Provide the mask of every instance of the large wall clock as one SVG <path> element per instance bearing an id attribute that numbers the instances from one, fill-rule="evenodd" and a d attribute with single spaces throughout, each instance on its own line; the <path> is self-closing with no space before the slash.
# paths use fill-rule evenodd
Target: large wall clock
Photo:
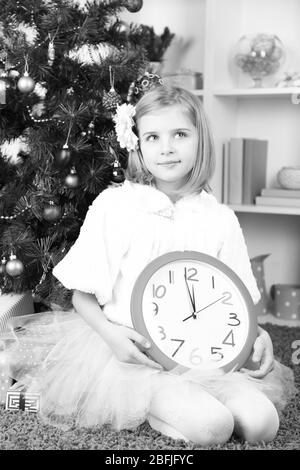
<path id="1" fill-rule="evenodd" d="M 134 328 L 150 340 L 152 347 L 146 352 L 168 370 L 180 365 L 182 370 L 195 369 L 221 369 L 225 371 L 236 370 L 243 366 L 249 357 L 257 334 L 257 320 L 253 301 L 248 290 L 236 273 L 221 261 L 209 255 L 194 251 L 175 251 L 163 255 L 150 262 L 137 278 L 131 295 L 131 314 Z"/>

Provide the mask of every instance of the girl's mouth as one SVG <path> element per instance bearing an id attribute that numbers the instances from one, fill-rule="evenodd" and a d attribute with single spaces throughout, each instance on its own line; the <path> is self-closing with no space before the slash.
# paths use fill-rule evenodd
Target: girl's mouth
<path id="1" fill-rule="evenodd" d="M 158 165 L 167 166 L 177 164 L 181 162 L 180 160 L 175 160 L 177 161 L 173 160 L 175 161 L 170 161 L 158 163 Z"/>

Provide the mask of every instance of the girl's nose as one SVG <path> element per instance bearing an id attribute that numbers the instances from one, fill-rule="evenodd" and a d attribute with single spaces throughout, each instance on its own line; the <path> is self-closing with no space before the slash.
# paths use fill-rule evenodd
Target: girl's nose
<path id="1" fill-rule="evenodd" d="M 174 148 L 172 142 L 170 138 L 167 138 L 162 140 L 161 154 L 164 155 L 168 155 L 173 153 L 174 152 Z"/>

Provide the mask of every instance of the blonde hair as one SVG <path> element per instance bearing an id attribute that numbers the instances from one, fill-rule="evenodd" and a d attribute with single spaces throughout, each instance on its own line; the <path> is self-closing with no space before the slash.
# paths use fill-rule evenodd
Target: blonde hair
<path id="1" fill-rule="evenodd" d="M 145 94 L 139 101 L 136 106 L 135 122 L 138 131 L 138 122 L 143 116 L 166 107 L 180 104 L 197 130 L 198 140 L 197 152 L 194 166 L 189 175 L 186 182 L 177 193 L 181 196 L 187 194 L 200 193 L 202 189 L 210 191 L 209 182 L 213 174 L 215 167 L 215 155 L 212 135 L 206 114 L 201 103 L 200 99 L 187 90 L 177 87 L 159 86 Z M 140 149 L 130 151 L 126 173 L 127 179 L 134 182 L 151 185 L 154 184 L 154 177 L 145 166 Z"/>

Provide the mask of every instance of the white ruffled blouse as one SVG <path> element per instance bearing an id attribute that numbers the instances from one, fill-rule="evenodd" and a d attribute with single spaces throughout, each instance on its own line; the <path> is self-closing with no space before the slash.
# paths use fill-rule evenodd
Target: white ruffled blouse
<path id="1" fill-rule="evenodd" d="M 234 212 L 226 206 L 219 203 L 214 196 L 203 191 L 198 195 L 188 195 L 173 203 L 168 196 L 154 187 L 125 181 L 122 185 L 107 188 L 94 201 L 87 213 L 78 238 L 65 257 L 53 270 L 53 274 L 67 288 L 95 294 L 107 317 L 111 320 L 123 325 L 132 326 L 130 311 L 130 301 L 132 289 L 138 276 L 148 263 L 160 255 L 171 251 L 196 250 L 218 258 L 234 270 L 240 277 L 248 289 L 255 303 L 259 301 L 260 295 L 252 270 L 241 228 Z"/>

